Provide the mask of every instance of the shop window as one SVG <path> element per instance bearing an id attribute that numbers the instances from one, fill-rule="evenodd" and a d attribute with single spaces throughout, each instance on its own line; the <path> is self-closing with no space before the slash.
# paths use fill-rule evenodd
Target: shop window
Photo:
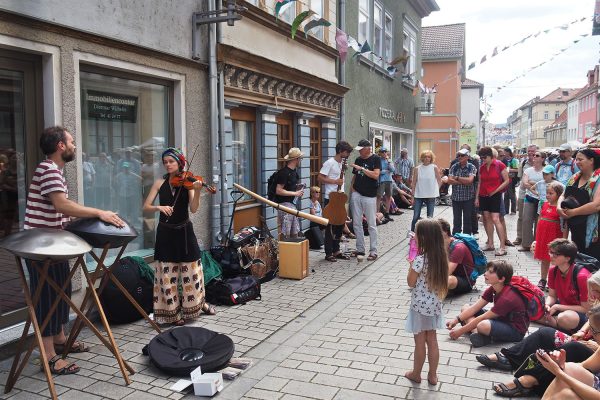
<path id="1" fill-rule="evenodd" d="M 241 185 L 255 192 L 256 192 L 255 175 L 256 177 L 256 163 L 257 161 L 255 143 L 255 113 L 254 109 L 242 110 L 231 110 L 232 134 L 232 166 L 233 182 Z M 250 196 L 244 194 L 243 200 L 251 200 Z"/>
<path id="2" fill-rule="evenodd" d="M 322 156 L 321 141 L 322 137 L 321 132 L 321 128 L 318 120 L 314 122 L 310 121 L 310 126 L 310 186 L 320 186 L 318 179 L 319 172 L 321 168 L 322 164 Z"/>
<path id="3" fill-rule="evenodd" d="M 82 143 L 83 161 L 84 205 L 118 211 L 119 215 L 133 225 L 140 235 L 128 245 L 127 252 L 142 255 L 152 255 L 158 214 L 142 215 L 142 205 L 154 181 L 164 175 L 161 157 L 162 152 L 172 141 L 172 86 L 170 82 L 117 74 L 111 71 L 97 70 L 82 65 L 80 74 Z"/>

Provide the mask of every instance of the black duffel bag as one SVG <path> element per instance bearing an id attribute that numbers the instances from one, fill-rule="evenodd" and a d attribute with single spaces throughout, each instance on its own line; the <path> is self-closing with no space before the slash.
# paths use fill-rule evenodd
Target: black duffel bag
<path id="1" fill-rule="evenodd" d="M 111 271 L 114 276 L 148 315 L 153 311 L 153 291 L 154 285 L 153 280 L 154 270 L 139 257 L 128 257 L 120 258 L 117 265 L 113 267 Z M 113 282 L 106 273 L 101 281 L 109 280 L 100 295 L 100 301 L 104 312 L 109 322 L 119 324 L 130 323 L 142 319 L 142 315 L 138 311 Z"/>
<path id="2" fill-rule="evenodd" d="M 230 246 L 215 246 L 211 248 L 211 255 L 220 265 L 222 270 L 223 278 L 232 278 L 241 275 L 246 275 L 251 272 L 242 268 L 242 262 L 240 259 L 240 252 L 238 248 L 234 248 Z"/>
<path id="3" fill-rule="evenodd" d="M 191 372 L 199 366 L 202 372 L 215 372 L 226 366 L 234 353 L 234 342 L 227 336 L 201 327 L 176 327 L 158 334 L 142 350 L 143 354 L 149 356 L 152 363 L 159 369 L 166 372 L 170 375 L 181 376 L 189 376 Z"/>
<path id="4" fill-rule="evenodd" d="M 245 275 L 223 280 L 215 280 L 205 288 L 206 296 L 206 301 L 213 304 L 232 306 L 246 303 L 248 301 L 256 299 L 261 300 L 261 285 L 259 279 L 251 275 Z"/>

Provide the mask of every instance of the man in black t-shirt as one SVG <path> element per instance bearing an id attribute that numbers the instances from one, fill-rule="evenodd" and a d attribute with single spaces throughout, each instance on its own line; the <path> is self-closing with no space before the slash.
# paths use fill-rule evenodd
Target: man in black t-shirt
<path id="1" fill-rule="evenodd" d="M 362 217 L 365 216 L 367 220 L 370 240 L 370 247 L 368 259 L 370 261 L 377 259 L 377 236 L 378 232 L 376 222 L 376 200 L 379 182 L 379 177 L 381 169 L 381 158 L 372 153 L 371 144 L 367 139 L 361 139 L 355 150 L 359 151 L 360 156 L 349 166 L 353 167 L 353 176 L 351 188 L 351 199 L 353 226 L 356 237 L 356 251 L 352 254 L 362 258 L 365 254 L 364 232 L 362 225 Z"/>
<path id="2" fill-rule="evenodd" d="M 297 172 L 298 167 L 304 154 L 297 148 L 291 148 L 288 153 L 284 158 L 286 162 L 286 166 L 278 171 L 275 180 L 276 185 L 275 198 L 275 202 L 289 208 L 297 209 L 295 203 L 297 198 L 301 198 L 304 193 L 304 185 L 300 184 L 300 178 Z M 294 215 L 278 210 L 278 223 L 280 238 L 296 237 L 300 231 L 300 224 L 298 218 Z"/>

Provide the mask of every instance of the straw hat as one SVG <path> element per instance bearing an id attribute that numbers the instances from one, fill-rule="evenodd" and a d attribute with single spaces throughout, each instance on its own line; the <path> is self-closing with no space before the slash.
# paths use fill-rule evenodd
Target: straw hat
<path id="1" fill-rule="evenodd" d="M 284 156 L 284 160 L 289 161 L 295 159 L 300 158 L 304 156 L 304 153 L 298 148 L 294 147 L 292 148 L 291 148 L 286 156 Z"/>

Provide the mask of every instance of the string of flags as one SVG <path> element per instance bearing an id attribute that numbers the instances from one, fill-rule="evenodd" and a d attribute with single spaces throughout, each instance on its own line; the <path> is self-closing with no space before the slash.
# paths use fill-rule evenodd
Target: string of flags
<path id="1" fill-rule="evenodd" d="M 552 31 L 557 30 L 568 30 L 572 25 L 586 21 L 589 17 L 582 17 L 582 18 L 574 20 L 570 22 L 550 28 L 538 31 L 534 34 L 530 34 L 511 44 L 503 46 L 498 46 L 494 47 L 491 53 L 490 59 L 505 51 L 516 46 L 523 44 L 530 38 L 536 38 L 542 34 L 547 34 Z M 474 68 L 478 65 L 485 63 L 488 59 L 487 54 L 482 57 L 478 63 L 475 61 L 471 62 L 468 67 L 468 71 Z M 583 37 L 588 36 L 588 34 L 582 35 Z"/>
<path id="2" fill-rule="evenodd" d="M 376 61 L 381 63 L 391 77 L 395 77 L 399 73 L 403 73 L 402 77 L 409 79 L 415 74 L 403 75 L 410 57 L 404 49 L 402 54 L 391 60 L 387 60 L 375 53 L 368 42 L 359 43 L 356 39 L 340 29 L 336 27 L 335 44 L 342 64 L 347 61 L 349 49 L 355 51 L 351 59 L 355 59 L 362 55 L 366 56 L 373 55 Z M 311 30 L 320 27 L 327 27 L 332 26 L 330 22 L 314 11 L 309 9 L 298 14 L 292 22 L 291 35 L 293 40 L 301 26 L 306 38 Z M 491 52 L 490 59 L 505 51 L 520 45 L 531 39 L 555 30 L 567 30 L 573 25 L 586 21 L 590 17 L 583 17 L 566 23 L 532 33 L 508 45 L 494 47 Z M 441 82 L 436 83 L 431 87 L 427 87 L 424 83 L 417 80 L 413 93 L 415 97 L 418 91 L 424 94 L 436 93 L 436 88 L 464 73 L 462 66 L 460 71 L 456 74 L 449 76 Z M 561 50 L 549 59 L 529 69 L 496 89 L 496 93 L 533 70 L 540 67 L 549 62 L 572 46 L 578 43 L 581 39 L 575 39 L 571 45 Z M 277 20 L 290 7 L 299 2 L 306 5 L 302 0 L 277 0 L 274 9 L 274 14 Z M 467 68 L 468 71 L 488 61 L 488 54 L 482 56 L 479 62 L 475 61 L 471 62 Z M 589 36 L 589 34 L 582 34 L 582 38 Z"/>

